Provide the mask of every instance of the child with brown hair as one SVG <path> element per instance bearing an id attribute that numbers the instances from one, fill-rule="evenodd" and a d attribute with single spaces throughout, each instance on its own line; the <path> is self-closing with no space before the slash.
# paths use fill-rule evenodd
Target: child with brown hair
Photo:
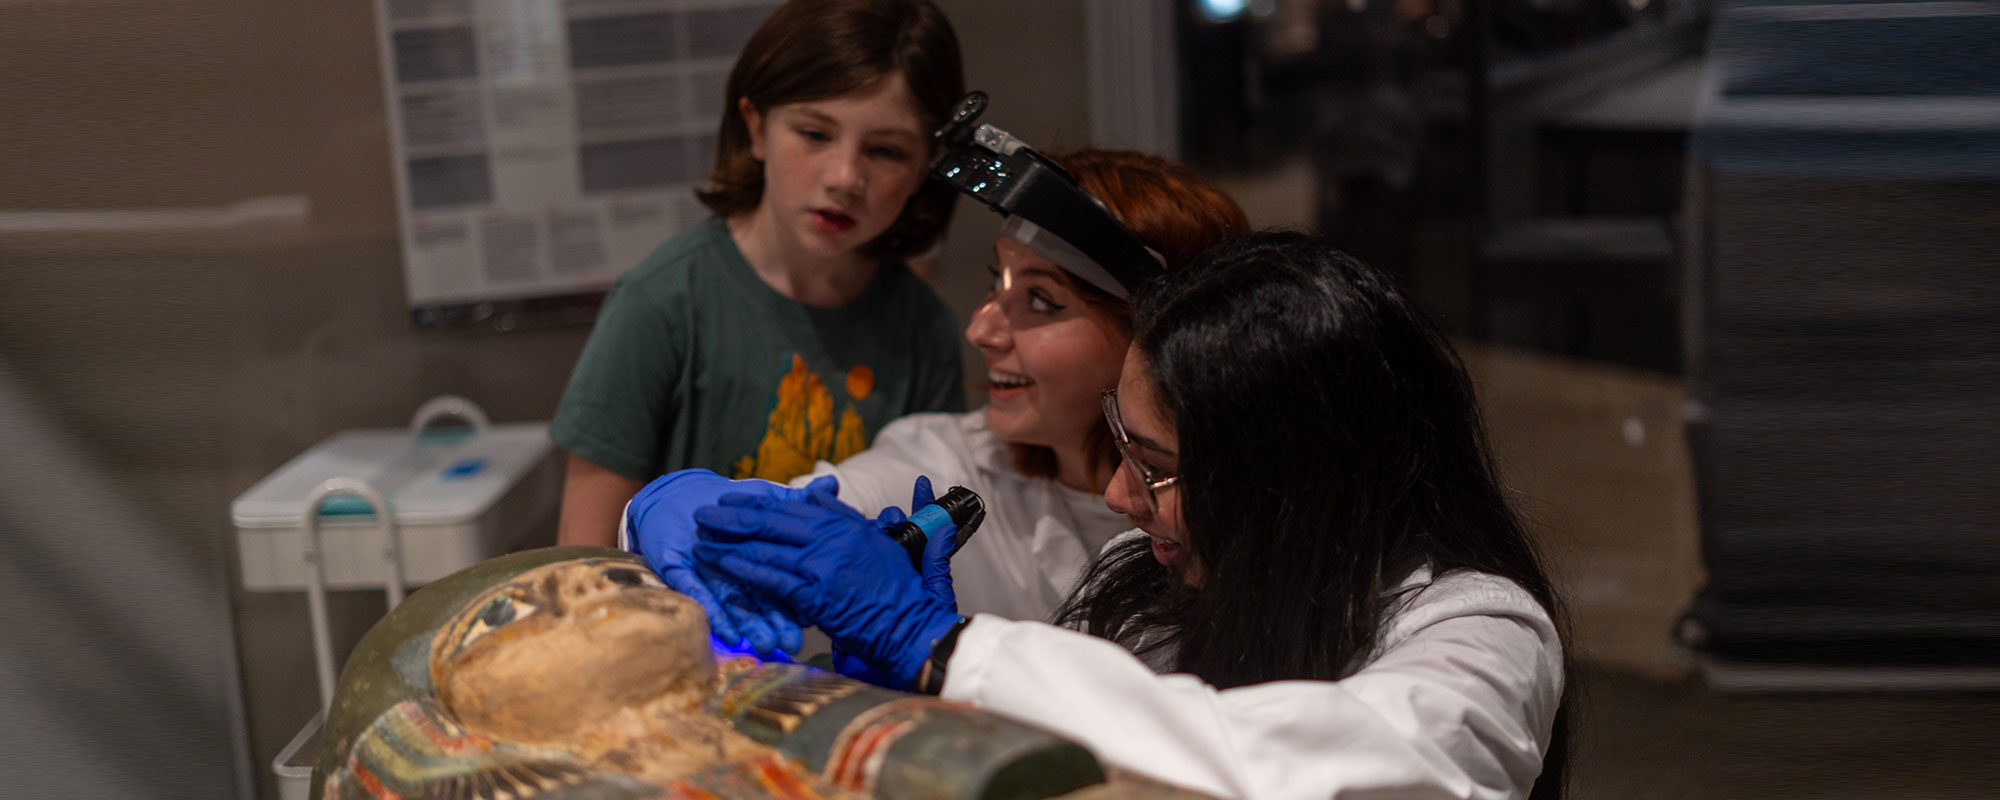
<path id="1" fill-rule="evenodd" d="M 714 172 L 699 198 L 717 215 L 673 238 L 615 283 L 563 395 L 550 434 L 570 454 L 559 537 L 562 544 L 612 544 L 624 505 L 645 482 L 670 471 L 694 467 L 729 475 L 782 481 L 863 450 L 886 422 L 913 411 L 958 411 L 964 403 L 956 320 L 939 298 L 901 262 L 932 247 L 949 220 L 957 191 L 926 182 L 934 132 L 964 90 L 958 43 L 944 15 L 926 0 L 793 0 L 777 10 L 751 37 L 729 75 Z"/>

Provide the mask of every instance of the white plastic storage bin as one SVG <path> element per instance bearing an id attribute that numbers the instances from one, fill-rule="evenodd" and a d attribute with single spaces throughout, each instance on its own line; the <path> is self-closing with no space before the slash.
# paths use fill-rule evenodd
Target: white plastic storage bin
<path id="1" fill-rule="evenodd" d="M 306 505 L 314 490 L 329 479 L 351 477 L 376 488 L 386 500 L 400 535 L 402 582 L 425 584 L 520 545 L 538 524 L 549 521 L 560 490 L 559 465 L 544 423 L 486 425 L 480 417 L 471 431 L 426 429 L 429 419 L 421 417 L 411 429 L 360 429 L 341 432 L 303 453 L 238 497 L 232 505 L 245 589 L 269 591 L 308 590 L 305 531 Z M 327 589 L 381 588 L 389 581 L 388 533 L 360 496 L 327 497 L 319 518 Z"/>

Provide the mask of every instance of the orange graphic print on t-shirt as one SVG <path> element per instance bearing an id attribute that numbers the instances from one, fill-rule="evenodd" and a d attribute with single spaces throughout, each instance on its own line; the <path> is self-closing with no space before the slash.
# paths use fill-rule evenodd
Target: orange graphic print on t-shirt
<path id="1" fill-rule="evenodd" d="M 733 465 L 734 478 L 758 478 L 782 482 L 810 471 L 818 460 L 837 462 L 867 447 L 869 437 L 866 426 L 852 401 L 866 399 L 873 389 L 874 371 L 865 365 L 853 367 L 845 376 L 844 387 L 850 398 L 836 421 L 833 411 L 835 399 L 826 386 L 799 355 L 794 354 L 789 371 L 780 379 L 766 431 L 753 456 L 740 457 Z"/>

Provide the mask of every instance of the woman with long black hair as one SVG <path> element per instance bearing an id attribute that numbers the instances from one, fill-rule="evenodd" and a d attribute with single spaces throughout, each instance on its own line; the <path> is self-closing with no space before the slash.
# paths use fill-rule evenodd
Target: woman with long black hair
<path id="1" fill-rule="evenodd" d="M 1450 346 L 1385 277 L 1311 235 L 1266 232 L 1233 240 L 1155 283 L 1139 300 L 1134 341 L 1105 410 L 1123 460 L 1105 497 L 1139 528 L 1110 544 L 1060 613 L 1066 627 L 958 614 L 938 587 L 942 560 L 931 558 L 922 576 L 885 536 L 828 536 L 844 516 L 820 503 L 736 496 L 696 513 L 712 540 L 697 551 L 705 562 L 827 631 L 837 645 L 887 675 L 918 675 L 918 688 L 1029 720 L 1079 739 L 1110 763 L 1225 796 L 1555 797 L 1562 793 L 1564 653 L 1560 607 L 1543 569 L 1496 480 L 1468 378 Z"/>

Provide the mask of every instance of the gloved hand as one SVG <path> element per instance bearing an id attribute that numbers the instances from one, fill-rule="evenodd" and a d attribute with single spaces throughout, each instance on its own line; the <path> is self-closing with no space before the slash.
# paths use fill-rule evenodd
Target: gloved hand
<path id="1" fill-rule="evenodd" d="M 955 615 L 957 607 L 949 560 L 956 549 L 957 524 L 948 523 L 936 531 L 926 543 L 920 580 L 927 595 L 947 606 Z M 910 514 L 935 502 L 932 484 L 927 476 L 921 475 L 914 481 Z"/>
<path id="2" fill-rule="evenodd" d="M 743 634 L 736 640 L 738 649 L 753 651 L 765 659 L 796 652 L 803 646 L 803 632 L 800 624 L 779 607 L 760 600 L 731 581 L 697 565 L 694 571 L 697 576 L 713 593 L 731 626 Z"/>
<path id="3" fill-rule="evenodd" d="M 949 572 L 950 558 L 955 549 L 957 524 L 947 523 L 936 531 L 927 541 L 923 561 L 922 580 L 926 591 L 955 612 L 957 607 L 951 576 Z M 822 485 L 820 480 L 806 487 L 809 499 L 827 509 L 859 519 L 859 512 L 837 499 L 837 484 Z M 934 490 L 928 476 L 920 475 L 914 480 L 910 510 L 911 514 L 935 502 Z M 909 517 L 900 509 L 890 505 L 874 519 L 884 535 Z M 943 551 L 935 550 L 939 540 L 943 540 Z"/>
<path id="4" fill-rule="evenodd" d="M 917 510 L 936 502 L 932 484 L 927 476 L 921 475 L 913 483 L 912 501 L 909 513 L 915 514 Z"/>
<path id="5" fill-rule="evenodd" d="M 950 591 L 948 574 L 933 579 L 927 591 L 925 578 L 910 566 L 908 555 L 872 521 L 851 510 L 828 509 L 822 496 L 803 501 L 744 494 L 722 495 L 718 504 L 695 511 L 703 541 L 695 547 L 698 561 L 825 631 L 840 651 L 859 658 L 886 679 L 883 684 L 903 689 L 913 683 L 931 647 L 958 619 L 954 603 L 931 594 L 939 585 Z M 941 532 L 927 543 L 924 562 L 933 566 L 948 557 L 955 530 L 948 537 Z"/>
<path id="6" fill-rule="evenodd" d="M 638 492 L 626 507 L 629 550 L 641 556 L 669 587 L 695 600 L 706 611 L 712 631 L 728 643 L 748 642 L 758 652 L 796 651 L 803 645 L 799 625 L 778 609 L 767 607 L 726 581 L 710 581 L 698 571 L 692 555 L 696 539 L 693 511 L 727 493 L 753 493 L 781 499 L 802 499 L 816 490 L 833 497 L 838 485 L 830 475 L 801 490 L 761 480 L 731 481 L 705 469 L 685 469 L 659 477 Z"/>
<path id="7" fill-rule="evenodd" d="M 934 537 L 944 539 L 943 550 L 929 551 L 923 575 L 927 592 L 932 590 L 934 581 L 942 576 L 942 595 L 931 593 L 951 608 L 956 609 L 955 595 L 950 588 L 949 560 L 956 534 L 956 525 L 948 525 L 938 531 Z M 902 688 L 888 675 L 869 666 L 867 662 L 836 647 L 830 655 L 833 669 L 838 674 L 872 684 L 892 688 Z M 932 485 L 927 476 L 919 476 L 913 486 L 910 513 L 935 502 Z M 875 523 L 886 534 L 909 517 L 899 508 L 890 505 L 877 515 Z M 829 510 L 858 517 L 858 512 L 847 506 L 832 493 L 813 493 L 808 499 Z"/>
<path id="8" fill-rule="evenodd" d="M 924 568 L 920 574 L 924 593 L 956 615 L 957 607 L 949 567 L 956 539 L 957 525 L 948 523 L 937 531 L 927 542 L 923 558 Z M 884 672 L 873 669 L 866 661 L 836 648 L 832 654 L 833 665 L 838 674 L 873 684 L 893 688 L 905 688 Z M 920 478 L 919 485 L 927 494 L 929 486 L 927 480 Z"/>

